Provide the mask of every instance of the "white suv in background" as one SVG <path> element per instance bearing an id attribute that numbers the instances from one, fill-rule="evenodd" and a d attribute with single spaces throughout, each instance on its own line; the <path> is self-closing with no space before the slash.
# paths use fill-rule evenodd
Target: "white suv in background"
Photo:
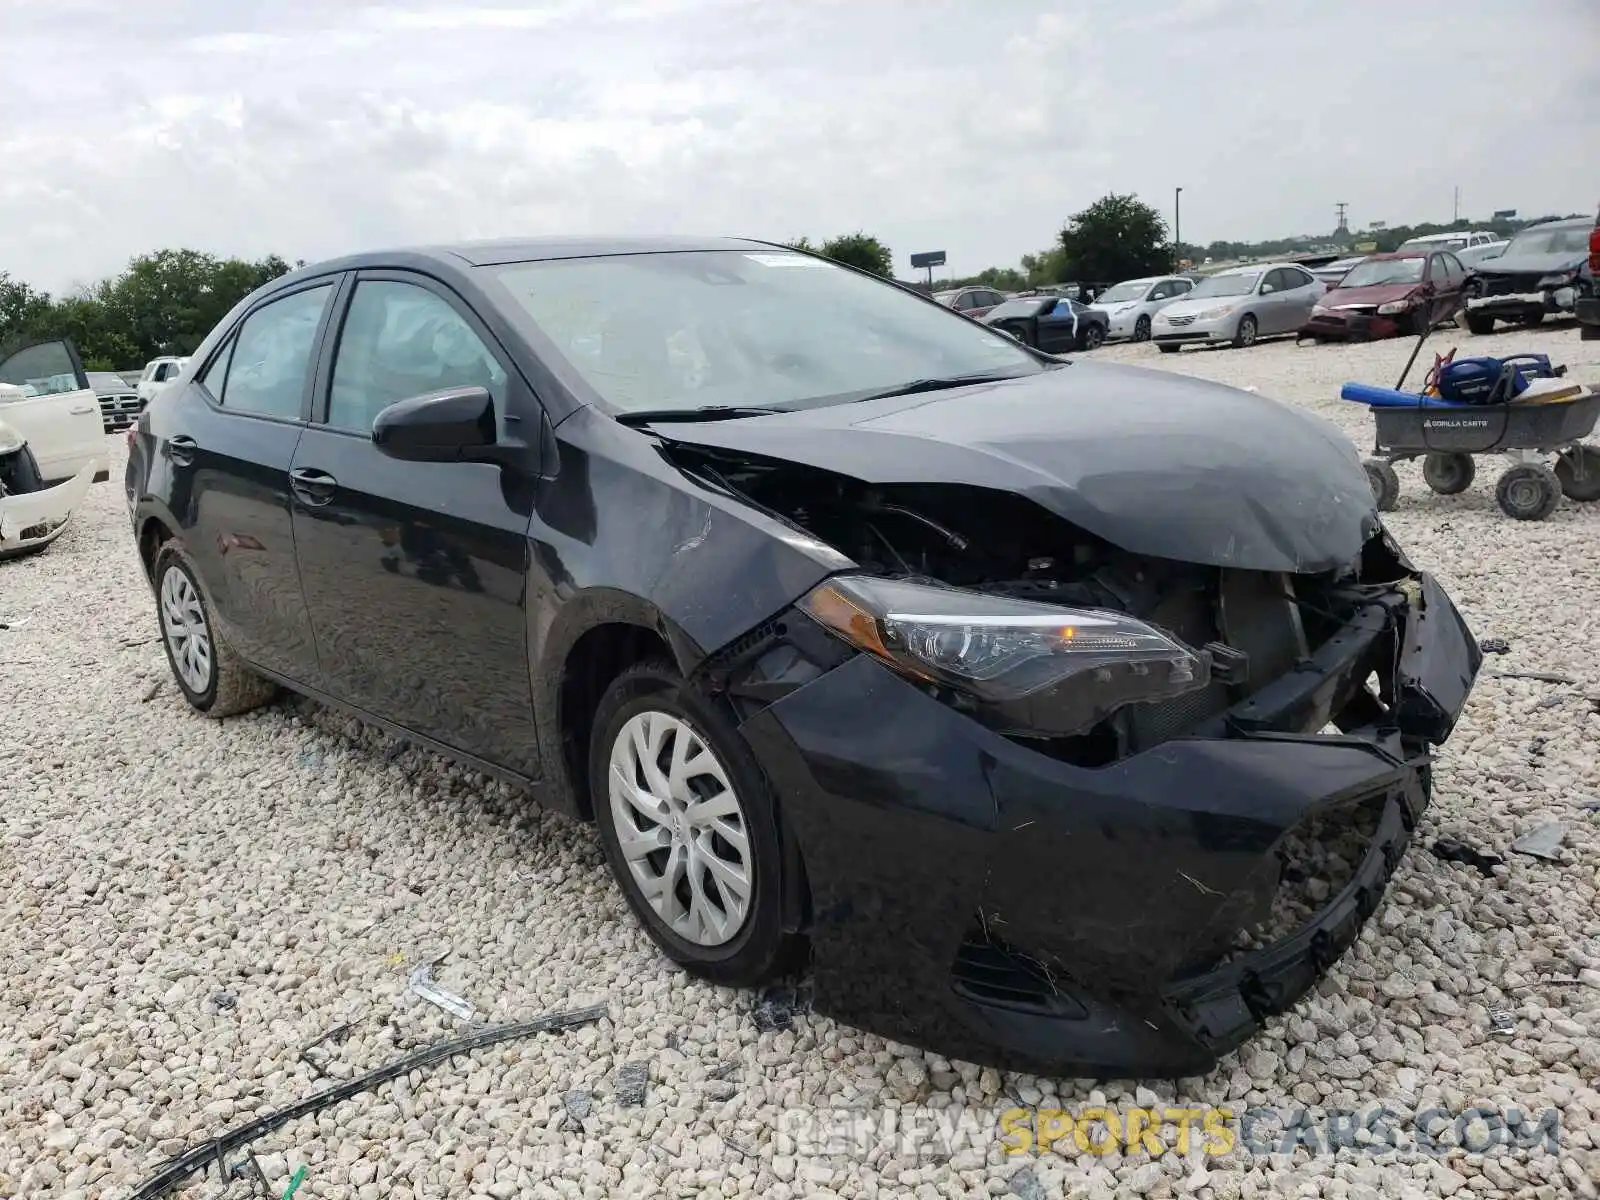
<path id="1" fill-rule="evenodd" d="M 146 406 L 169 384 L 176 381 L 189 361 L 188 357 L 164 356 L 152 360 L 147 364 L 136 388 L 137 394 Z"/>
<path id="2" fill-rule="evenodd" d="M 1100 294 L 1088 307 L 1106 314 L 1109 322 L 1107 338 L 1129 338 L 1136 342 L 1149 340 L 1153 316 L 1164 306 L 1187 295 L 1194 285 L 1194 281 L 1181 275 L 1134 279 L 1119 283 Z"/>

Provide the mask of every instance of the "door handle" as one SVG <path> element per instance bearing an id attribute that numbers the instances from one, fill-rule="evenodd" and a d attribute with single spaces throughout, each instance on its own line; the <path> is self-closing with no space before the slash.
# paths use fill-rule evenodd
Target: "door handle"
<path id="1" fill-rule="evenodd" d="M 196 442 L 193 438 L 186 435 L 176 435 L 167 441 L 167 455 L 174 463 L 184 466 L 191 465 L 198 447 Z"/>
<path id="2" fill-rule="evenodd" d="M 81 415 L 90 413 L 96 411 L 95 406 L 79 406 L 70 410 L 73 415 Z"/>
<path id="3" fill-rule="evenodd" d="M 326 472 L 309 468 L 298 468 L 290 471 L 291 489 L 302 502 L 311 507 L 321 507 L 332 501 L 337 485 L 337 479 Z"/>

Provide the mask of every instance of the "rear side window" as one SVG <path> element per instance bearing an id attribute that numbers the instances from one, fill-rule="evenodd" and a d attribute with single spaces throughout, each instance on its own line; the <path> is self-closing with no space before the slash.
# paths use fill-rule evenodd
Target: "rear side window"
<path id="1" fill-rule="evenodd" d="M 258 309 L 244 321 L 228 352 L 219 396 L 213 377 L 217 363 L 207 373 L 205 385 L 227 410 L 291 420 L 299 419 L 309 378 L 317 330 L 333 287 L 327 284 L 292 294 Z"/>
<path id="2" fill-rule="evenodd" d="M 333 372 L 327 423 L 334 428 L 362 433 L 370 431 L 379 412 L 400 400 L 447 388 L 481 386 L 489 390 L 502 431 L 506 400 L 507 373 L 466 321 L 444 298 L 423 287 L 398 281 L 368 280 L 358 283 L 344 321 Z"/>

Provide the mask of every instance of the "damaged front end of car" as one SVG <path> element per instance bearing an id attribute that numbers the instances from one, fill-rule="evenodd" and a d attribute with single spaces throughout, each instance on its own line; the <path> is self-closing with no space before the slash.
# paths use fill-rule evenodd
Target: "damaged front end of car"
<path id="1" fill-rule="evenodd" d="M 1477 645 L 1449 598 L 1375 523 L 1348 561 L 1313 571 L 1261 570 L 1132 553 L 1017 494 L 959 483 L 874 485 L 817 467 L 723 448 L 674 444 L 665 451 L 680 470 L 836 548 L 856 564 L 701 665 L 703 685 L 727 697 L 784 801 L 783 816 L 804 863 L 817 1006 L 839 1019 L 952 1056 L 1041 1073 L 1171 1076 L 1200 1073 L 1304 993 L 1353 941 L 1376 905 L 1429 798 L 1431 749 L 1448 738 L 1482 661 Z"/>
<path id="2" fill-rule="evenodd" d="M 92 466 L 83 468 L 75 477 L 51 487 L 44 486 L 35 460 L 26 441 L 10 426 L 0 420 L 0 562 L 44 549 L 64 530 L 74 509 L 83 499 L 92 481 L 94 470 Z"/>

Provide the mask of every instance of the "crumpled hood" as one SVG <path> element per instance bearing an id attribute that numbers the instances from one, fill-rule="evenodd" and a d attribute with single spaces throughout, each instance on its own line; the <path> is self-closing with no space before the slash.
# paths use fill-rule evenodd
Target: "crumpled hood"
<path id="1" fill-rule="evenodd" d="M 1318 299 L 1317 304 L 1326 307 L 1337 307 L 1341 305 L 1352 305 L 1375 306 L 1404 300 L 1420 290 L 1422 283 L 1390 283 L 1347 288 L 1335 288 Z"/>
<path id="2" fill-rule="evenodd" d="M 672 442 L 731 450 L 813 466 L 874 484 L 955 483 L 1016 493 L 1127 551 L 1179 561 L 1265 571 L 1315 572 L 1348 565 L 1379 526 L 1370 485 L 1353 444 L 1334 425 L 1298 408 L 1233 388 L 1162 371 L 1081 361 L 1033 376 L 945 391 L 718 422 L 661 424 L 654 432 Z"/>

